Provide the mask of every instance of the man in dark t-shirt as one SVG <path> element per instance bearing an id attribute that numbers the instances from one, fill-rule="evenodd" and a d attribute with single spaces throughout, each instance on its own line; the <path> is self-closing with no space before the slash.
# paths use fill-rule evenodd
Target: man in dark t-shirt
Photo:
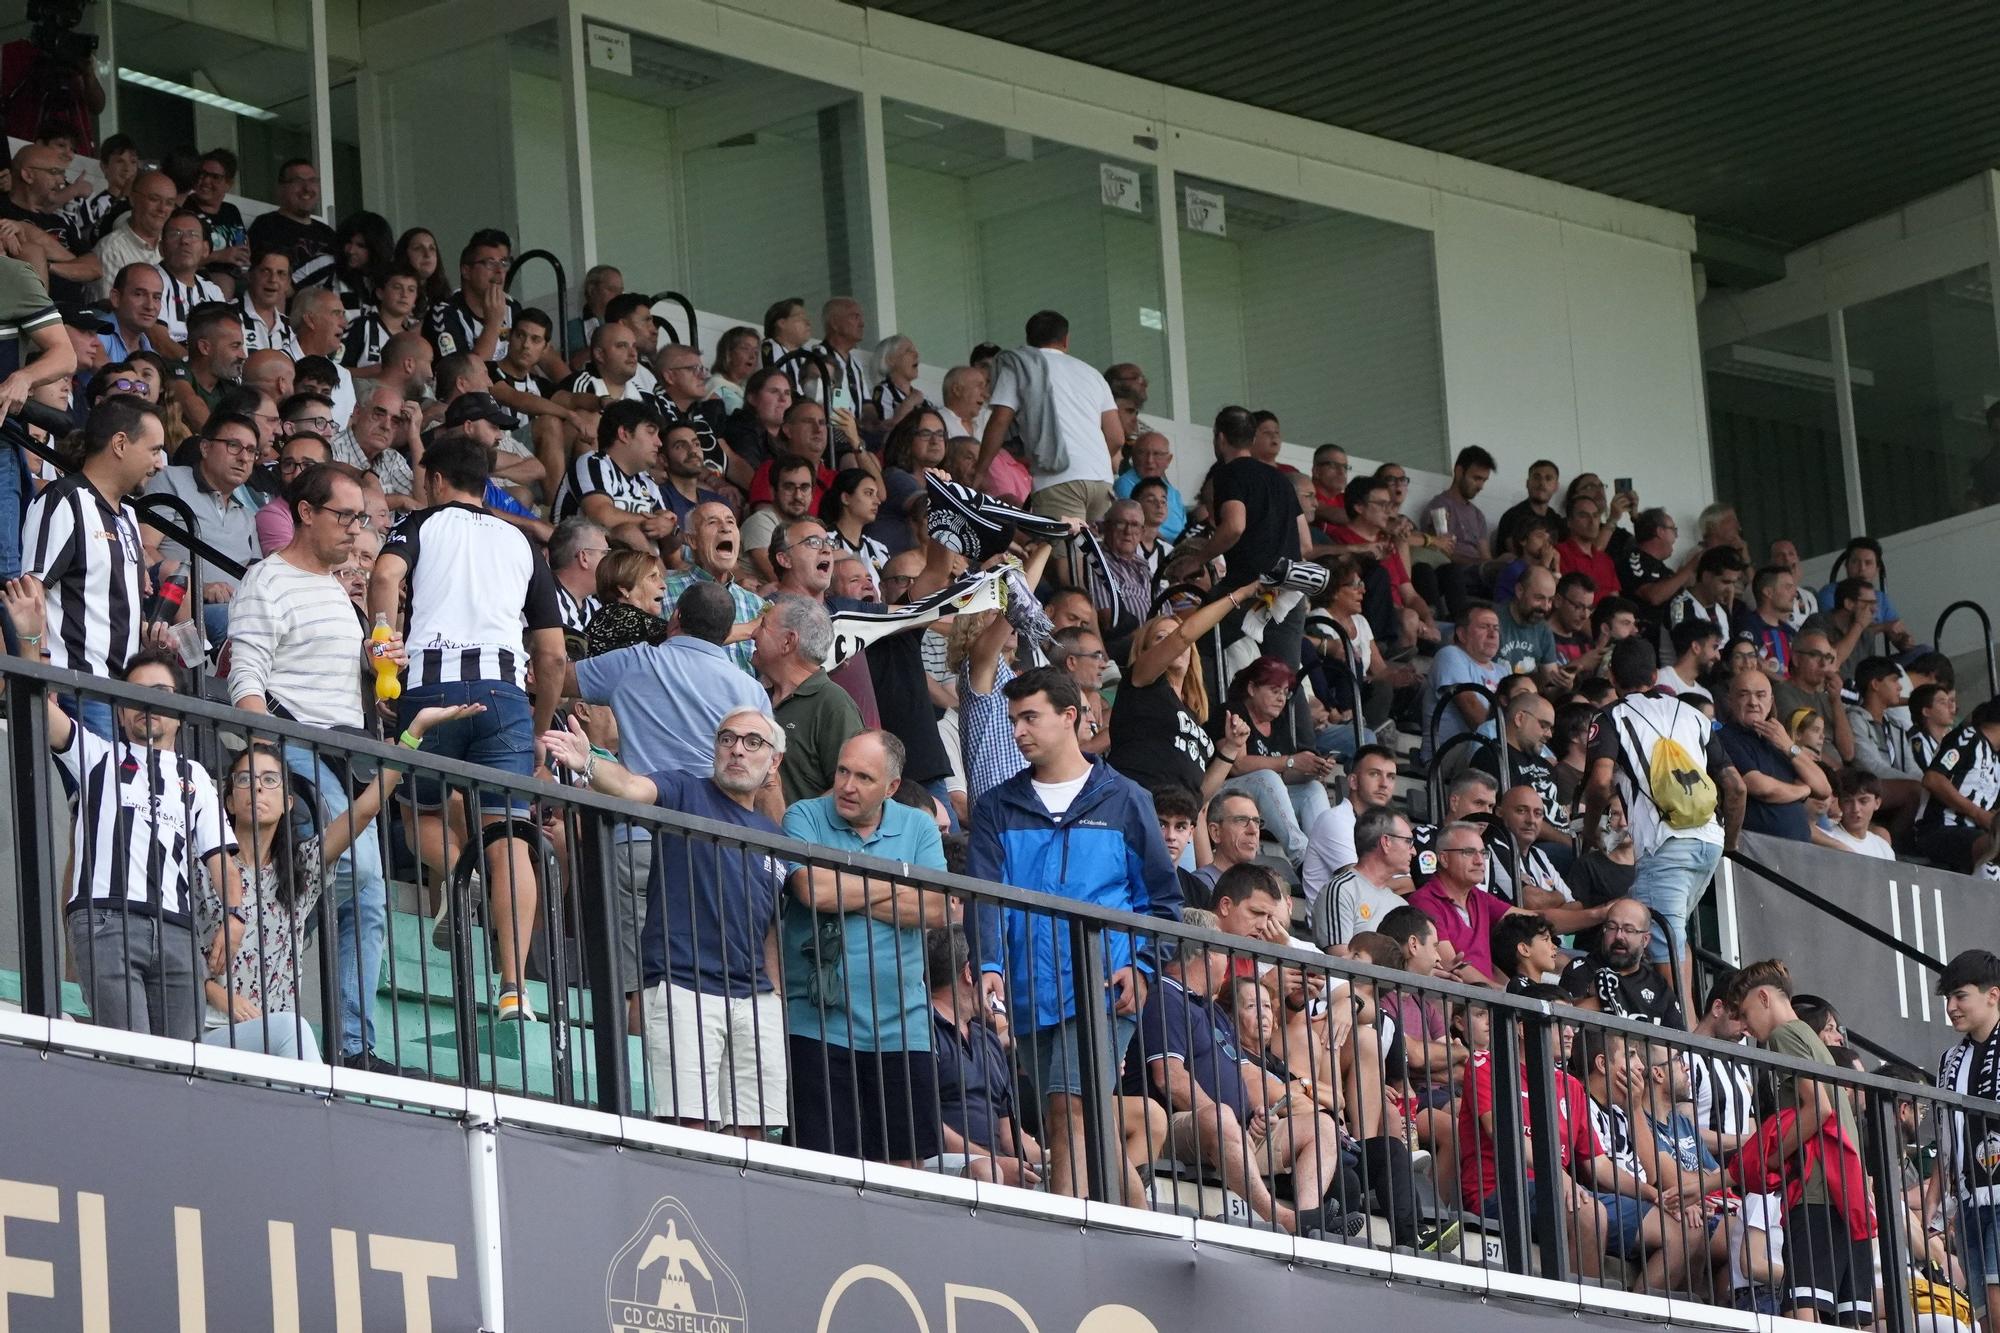
<path id="1" fill-rule="evenodd" d="M 1646 957 L 1652 929 L 1651 914 L 1644 904 L 1627 897 L 1610 905 L 1598 941 L 1588 956 L 1574 960 L 1563 972 L 1559 984 L 1583 1006 L 1620 1016 L 1685 1030 L 1684 1016 L 1668 982 L 1656 969 L 1648 965 Z"/>
<path id="2" fill-rule="evenodd" d="M 1728 703 L 1730 719 L 1716 737 L 1745 781 L 1747 796 L 1744 830 L 1800 841 L 1810 841 L 1810 828 L 1804 802 L 1809 795 L 1825 799 L 1831 790 L 1818 761 L 1791 738 L 1782 724 L 1772 717 L 1773 699 L 1771 682 L 1761 671 L 1744 671 L 1731 680 Z"/>

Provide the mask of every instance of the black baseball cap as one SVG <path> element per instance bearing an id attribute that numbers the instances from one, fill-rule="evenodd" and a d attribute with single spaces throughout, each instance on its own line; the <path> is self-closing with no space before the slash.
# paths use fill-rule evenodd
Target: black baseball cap
<path id="1" fill-rule="evenodd" d="M 511 429 L 516 423 L 514 414 L 489 393 L 471 392 L 459 395 L 448 406 L 441 425 L 446 429 L 457 428 L 475 421 L 488 421 L 505 429 Z"/>

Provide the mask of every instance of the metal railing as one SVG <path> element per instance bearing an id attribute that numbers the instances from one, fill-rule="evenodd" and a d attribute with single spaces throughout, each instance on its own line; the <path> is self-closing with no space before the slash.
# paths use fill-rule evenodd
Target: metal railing
<path id="1" fill-rule="evenodd" d="M 1413 948 L 1400 969 L 1252 939 L 1257 914 L 1232 903 L 1211 930 L 1174 920 L 1169 876 L 1152 915 L 1138 915 L 511 774 L 146 688 L 11 660 L 2 663 L 11 762 L 19 939 L 0 939 L 0 980 L 13 956 L 24 1010 L 107 1021 L 116 984 L 162 993 L 168 983 L 143 951 L 167 936 L 141 899 L 174 878 L 173 854 L 129 855 L 157 823 L 197 829 L 201 791 L 174 780 L 155 790 L 154 823 L 86 788 L 73 817 L 46 759 L 53 726 L 47 699 L 99 696 L 125 712 L 124 780 L 170 768 L 165 753 L 198 760 L 229 801 L 236 842 L 257 848 L 276 834 L 252 803 L 266 760 L 237 758 L 251 741 L 290 751 L 304 835 L 354 834 L 418 895 L 375 923 L 336 888 L 247 891 L 249 963 L 274 1024 L 239 1019 L 239 968 L 207 988 L 197 928 L 165 941 L 200 986 L 205 1040 L 228 1045 L 314 1030 L 325 1059 L 357 1043 L 372 1012 L 377 1055 L 411 1076 L 670 1120 L 989 1181 L 1344 1240 L 1357 1246 L 1729 1305 L 1729 1255 L 1752 1273 L 1744 1300 L 1782 1296 L 1781 1264 L 1869 1283 L 1879 1258 L 1886 1328 L 1910 1329 L 1910 1251 L 1952 1240 L 1952 1218 L 1928 1232 L 1930 1196 L 1903 1190 L 1906 1154 L 1927 1142 L 1957 1171 L 1959 1115 L 1992 1111 L 1960 1095 L 1441 978 Z M 1787 1207 L 1797 1161 L 1747 1162 L 1739 1146 L 1776 1115 L 1803 1106 L 1852 1127 L 1827 1145 L 1872 1181 L 1875 1236 L 1827 1235 L 1833 1214 Z M 423 781 L 470 813 L 515 800 L 525 813 L 438 854 L 408 796 Z M 368 827 L 330 811 L 322 769 L 367 763 L 405 775 Z M 493 933 L 513 929 L 529 940 L 513 980 L 532 996 L 534 1022 L 505 1010 Z M 96 883 L 108 845 L 141 875 L 90 915 L 70 900 L 70 881 Z M 1747 1096 L 1685 1106 L 1691 1064 Z M 439 932 L 415 909 L 440 893 L 450 898 L 449 924 Z M 1285 918 L 1277 885 L 1240 893 Z M 643 900 L 632 892 L 635 845 L 650 856 Z M 365 978 L 371 933 L 385 960 L 379 983 Z M 105 809 L 126 837 L 107 843 L 93 813 Z M 281 911 L 303 922 L 296 938 L 268 929 Z M 364 1012 L 341 1017 L 351 975 Z"/>
<path id="2" fill-rule="evenodd" d="M 555 335 L 560 353 L 566 360 L 572 351 L 568 344 L 567 288 L 566 271 L 559 257 L 552 250 L 538 249 L 512 256 L 503 285 L 505 289 L 511 291 L 518 273 L 527 265 L 537 261 L 546 262 L 552 270 L 555 284 L 557 312 L 554 321 L 557 326 Z"/>
<path id="3" fill-rule="evenodd" d="M 649 300 L 649 307 L 655 310 L 660 303 L 670 301 L 677 305 L 685 316 L 687 333 L 684 339 L 679 328 L 656 313 L 652 315 L 655 325 L 668 336 L 668 342 L 683 343 L 695 350 L 700 351 L 698 320 L 693 304 L 688 297 L 677 291 L 664 291 L 652 295 Z"/>
<path id="4" fill-rule="evenodd" d="M 1946 607 L 1940 614 L 1934 626 L 1932 644 L 1939 651 L 1943 651 L 1943 636 L 1946 625 L 1957 613 L 1969 610 L 1975 614 L 1981 625 L 1982 644 L 1989 698 L 2000 697 L 2000 670 L 1997 670 L 1992 622 L 1990 616 L 1982 604 L 1972 599 L 1961 599 Z"/>

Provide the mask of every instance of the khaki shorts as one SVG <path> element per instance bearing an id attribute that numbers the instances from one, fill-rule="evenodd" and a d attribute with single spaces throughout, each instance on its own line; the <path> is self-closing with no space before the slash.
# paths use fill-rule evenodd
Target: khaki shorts
<path id="1" fill-rule="evenodd" d="M 1092 481 L 1071 481 L 1037 489 L 1029 496 L 1028 511 L 1039 516 L 1059 518 L 1076 518 L 1094 522 L 1102 517 L 1114 498 L 1111 483 Z"/>
<path id="2" fill-rule="evenodd" d="M 710 1125 L 778 1128 L 787 1125 L 787 1055 L 783 997 L 774 992 L 739 998 L 698 993 L 662 981 L 644 992 L 644 1044 L 650 1071 L 654 1115 L 659 1118 L 707 1121 Z"/>

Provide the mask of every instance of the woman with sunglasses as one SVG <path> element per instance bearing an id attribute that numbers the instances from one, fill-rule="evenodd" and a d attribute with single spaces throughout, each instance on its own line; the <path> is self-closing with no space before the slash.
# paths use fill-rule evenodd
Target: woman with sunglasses
<path id="1" fill-rule="evenodd" d="M 296 830 L 289 772 L 278 747 L 255 739 L 229 767 L 223 802 L 239 845 L 234 854 L 243 885 L 241 905 L 228 911 L 244 924 L 241 940 L 222 974 L 204 982 L 207 1005 L 203 1043 L 318 1062 L 322 1057 L 312 1030 L 298 1012 L 298 987 L 308 924 L 318 906 L 329 869 L 366 831 L 400 780 L 400 772 L 385 766 L 345 810 L 322 827 L 317 809 L 306 813 L 315 831 L 301 838 Z M 404 741 L 419 740 L 430 728 L 482 712 L 483 704 L 425 708 L 412 717 Z M 206 939 L 220 929 L 226 908 L 206 877 L 201 877 L 196 909 L 198 928 Z"/>

